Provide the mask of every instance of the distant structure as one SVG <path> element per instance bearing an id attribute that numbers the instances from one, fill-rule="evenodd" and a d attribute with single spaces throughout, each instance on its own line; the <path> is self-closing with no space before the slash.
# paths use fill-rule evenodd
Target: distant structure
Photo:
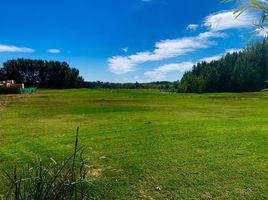
<path id="1" fill-rule="evenodd" d="M 22 83 L 16 84 L 15 85 L 14 80 L 8 80 L 6 81 L 0 81 L 0 87 L 7 88 L 20 88 L 24 89 L 24 84 Z"/>

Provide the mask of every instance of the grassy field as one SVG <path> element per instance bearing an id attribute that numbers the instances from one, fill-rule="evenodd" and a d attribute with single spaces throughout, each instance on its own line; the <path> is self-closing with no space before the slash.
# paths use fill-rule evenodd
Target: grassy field
<path id="1" fill-rule="evenodd" d="M 88 162 L 91 167 L 91 172 L 88 176 L 93 181 L 90 190 L 93 199 L 243 199 L 268 199 L 268 92 L 256 93 L 228 94 L 169 94 L 155 91 L 119 90 L 88 90 L 42 90 L 35 94 L 14 98 L 0 96 L 0 142 L 0 168 L 10 169 L 15 163 L 19 165 L 34 161 L 37 156 L 41 156 L 44 160 L 52 157 L 56 159 L 63 159 L 72 152 L 75 128 L 80 125 L 80 144 L 85 145 Z M 0 181 L 0 188 L 4 189 L 4 181 Z"/>

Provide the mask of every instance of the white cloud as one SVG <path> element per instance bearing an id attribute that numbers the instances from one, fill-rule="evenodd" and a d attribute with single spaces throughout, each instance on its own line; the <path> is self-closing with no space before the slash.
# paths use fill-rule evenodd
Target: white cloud
<path id="1" fill-rule="evenodd" d="M 183 62 L 181 63 L 176 63 L 166 64 L 159 67 L 151 71 L 145 72 L 144 75 L 150 79 L 154 81 L 159 81 L 164 80 L 167 76 L 168 73 L 173 72 L 179 72 L 183 73 L 186 71 L 191 70 L 194 64 L 195 63 L 189 62 Z"/>
<path id="2" fill-rule="evenodd" d="M 199 59 L 199 62 L 206 61 L 204 62 L 209 62 L 218 60 L 222 58 L 224 56 L 229 53 L 239 52 L 243 50 L 244 49 L 238 49 L 232 48 L 234 49 L 228 49 L 223 53 L 216 55 L 211 56 L 202 58 L 203 59 Z"/>
<path id="3" fill-rule="evenodd" d="M 210 57 L 205 57 L 199 60 L 199 62 L 204 62 L 202 61 L 206 62 L 209 62 L 218 60 L 222 58 L 223 54 L 218 54 L 220 55 L 208 56 Z"/>
<path id="4" fill-rule="evenodd" d="M 152 81 L 161 81 L 165 79 L 166 78 L 166 74 L 161 72 L 155 71 L 147 71 L 149 72 L 145 72 L 144 75 L 150 79 Z"/>
<path id="5" fill-rule="evenodd" d="M 154 49 L 151 51 L 136 52 L 138 53 L 128 56 L 114 56 L 108 59 L 108 65 L 111 72 L 119 74 L 123 74 L 131 71 L 135 71 L 136 66 L 145 62 L 160 61 L 165 59 L 172 58 L 180 56 L 189 54 L 202 49 L 206 49 L 212 46 L 217 44 L 215 41 L 216 38 L 223 38 L 228 35 L 223 31 L 231 29 L 249 28 L 253 23 L 252 19 L 256 16 L 251 12 L 246 12 L 241 15 L 237 18 L 233 11 L 223 11 L 216 13 L 212 14 L 206 17 L 203 25 L 209 30 L 198 35 L 193 37 L 185 37 L 181 38 L 173 39 L 162 40 L 156 43 Z M 198 28 L 198 24 L 190 24 L 187 29 L 193 29 Z M 149 73 L 153 76 L 161 78 L 160 74 L 155 72 Z M 224 54 L 213 57 L 207 58 L 207 60 L 216 59 Z"/>
<path id="6" fill-rule="evenodd" d="M 49 49 L 48 52 L 51 53 L 56 54 L 61 53 L 61 50 L 57 49 Z"/>
<path id="7" fill-rule="evenodd" d="M 128 48 L 126 46 L 125 48 L 121 48 L 122 51 L 126 53 L 128 53 Z"/>
<path id="8" fill-rule="evenodd" d="M 213 31 L 221 31 L 230 29 L 249 28 L 254 22 L 255 21 L 251 19 L 256 19 L 255 15 L 251 12 L 245 12 L 238 17 L 237 16 L 233 11 L 224 11 L 216 13 L 210 15 L 205 18 L 205 21 L 203 25 Z"/>
<path id="9" fill-rule="evenodd" d="M 166 64 L 159 67 L 151 71 L 145 72 L 144 75 L 148 78 L 154 81 L 158 81 L 165 80 L 167 77 L 168 73 L 175 72 L 183 73 L 187 71 L 190 71 L 192 68 L 196 63 L 194 63 L 190 61 L 187 62 L 175 63 Z M 203 58 L 198 60 L 198 62 L 202 62 L 203 61 L 209 62 L 220 59 L 228 53 L 230 53 L 242 51 L 242 49 L 228 49 L 223 53 L 221 53 L 221 54 Z"/>
<path id="10" fill-rule="evenodd" d="M 131 62 L 131 61 L 128 57 L 118 56 L 114 56 L 108 60 L 109 66 L 110 71 L 116 74 L 122 74 L 136 70 L 135 69 L 135 64 Z"/>
<path id="11" fill-rule="evenodd" d="M 19 47 L 10 45 L 6 45 L 0 44 L 0 52 L 14 52 L 27 53 L 31 53 L 35 51 L 35 50 L 30 48 L 24 47 Z"/>
<path id="12" fill-rule="evenodd" d="M 257 36 L 262 37 L 267 37 L 268 35 L 268 28 L 264 27 L 265 28 L 257 28 L 255 31 L 257 32 Z"/>
<path id="13" fill-rule="evenodd" d="M 192 31 L 194 31 L 198 29 L 199 27 L 199 25 L 197 24 L 189 24 L 186 29 Z"/>
<path id="14" fill-rule="evenodd" d="M 258 23 L 259 21 L 259 17 L 253 12 L 245 12 L 243 13 L 239 16 L 236 15 L 238 14 L 234 14 L 234 11 L 223 11 L 216 13 L 212 14 L 205 18 L 205 21 L 203 25 L 212 31 L 222 31 L 230 29 L 231 29 L 252 28 L 254 24 Z M 260 29 L 262 28 L 258 28 L 254 31 L 259 32 L 256 36 L 265 37 L 268 35 L 268 29 L 266 28 Z M 268 1 L 264 0 L 259 0 L 259 2 L 268 3 Z"/>
<path id="15" fill-rule="evenodd" d="M 135 82 L 142 83 L 147 82 L 139 76 L 135 76 L 133 77 L 134 81 Z"/>
<path id="16" fill-rule="evenodd" d="M 163 40 L 155 44 L 155 49 L 151 52 L 149 51 L 141 52 L 128 56 L 115 56 L 108 59 L 108 63 L 110 71 L 114 73 L 121 74 L 136 70 L 135 69 L 135 66 L 139 64 L 151 61 L 159 61 L 164 59 L 171 58 L 191 53 L 200 49 L 205 49 L 217 44 L 211 39 L 216 38 L 221 38 L 227 36 L 223 33 L 215 32 L 205 32 L 198 35 L 199 36 L 191 37 L 187 37 L 170 40 Z"/>
<path id="17" fill-rule="evenodd" d="M 232 49 L 227 49 L 225 52 L 225 54 L 230 53 L 231 54 L 235 52 L 239 52 L 244 50 L 243 49 L 231 48 Z"/>

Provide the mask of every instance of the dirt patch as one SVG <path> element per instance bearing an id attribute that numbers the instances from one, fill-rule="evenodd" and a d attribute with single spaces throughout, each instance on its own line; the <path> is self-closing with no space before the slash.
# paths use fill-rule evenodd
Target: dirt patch
<path id="1" fill-rule="evenodd" d="M 93 169 L 89 170 L 89 172 L 87 174 L 88 177 L 94 178 L 98 178 L 102 175 L 103 169 Z"/>
<path id="2" fill-rule="evenodd" d="M 14 97 L 10 97 L 10 95 L 2 95 L 4 96 L 0 96 L 0 112 L 4 110 L 5 107 L 10 99 Z"/>
<path id="3" fill-rule="evenodd" d="M 0 112 L 4 110 L 7 104 L 13 101 L 17 101 L 17 100 L 29 95 L 30 94 L 12 94 L 8 95 L 0 95 Z"/>
<path id="4" fill-rule="evenodd" d="M 88 102 L 95 103 L 105 103 L 109 104 L 114 103 L 128 103 L 134 100 L 124 99 L 91 99 L 93 100 L 88 100 Z"/>
<path id="5" fill-rule="evenodd" d="M 1 101 L 0 104 L 0 112 L 3 111 L 4 107 L 5 106 L 1 104 Z"/>
<path id="6" fill-rule="evenodd" d="M 147 194 L 143 191 L 140 191 L 139 194 L 139 199 L 150 200 L 155 200 L 155 199 Z"/>

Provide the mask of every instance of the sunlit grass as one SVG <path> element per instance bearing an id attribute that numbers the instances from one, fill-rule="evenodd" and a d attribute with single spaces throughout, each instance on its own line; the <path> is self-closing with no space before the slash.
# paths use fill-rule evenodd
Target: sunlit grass
<path id="1" fill-rule="evenodd" d="M 12 168 L 16 164 L 25 164 L 29 162 L 34 162 L 37 155 L 45 160 L 51 157 L 57 159 L 64 159 L 72 150 L 75 128 L 80 125 L 80 143 L 86 146 L 86 156 L 92 170 L 91 177 L 93 181 L 90 191 L 94 199 L 134 199 L 138 198 L 147 199 L 172 199 L 212 198 L 227 199 L 263 199 L 268 198 L 268 98 L 268 93 L 214 94 L 165 94 L 157 91 L 139 90 L 43 90 L 35 94 L 11 101 L 0 113 L 0 167 L 7 169 Z M 4 182 L 0 181 L 0 188 L 4 188 Z"/>

